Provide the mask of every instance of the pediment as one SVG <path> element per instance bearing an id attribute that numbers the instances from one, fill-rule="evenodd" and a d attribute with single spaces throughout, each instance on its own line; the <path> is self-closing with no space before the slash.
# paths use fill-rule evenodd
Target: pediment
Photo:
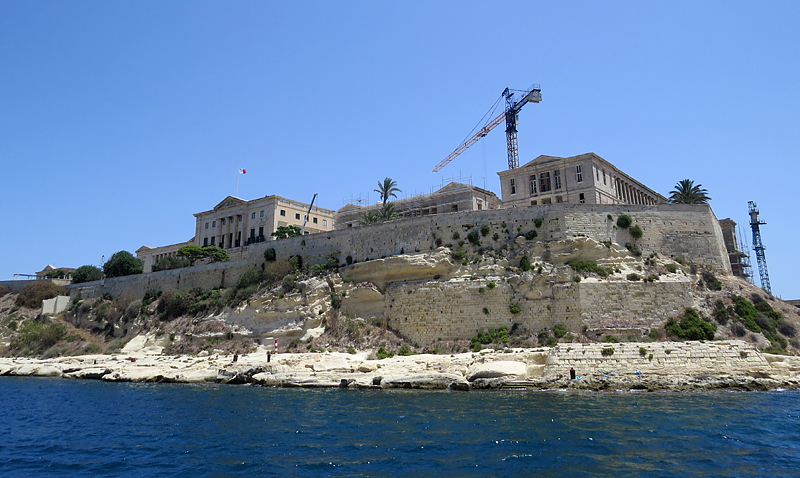
<path id="1" fill-rule="evenodd" d="M 229 196 L 215 206 L 213 209 L 216 210 L 229 207 L 241 205 L 246 203 L 247 201 L 233 196 Z"/>

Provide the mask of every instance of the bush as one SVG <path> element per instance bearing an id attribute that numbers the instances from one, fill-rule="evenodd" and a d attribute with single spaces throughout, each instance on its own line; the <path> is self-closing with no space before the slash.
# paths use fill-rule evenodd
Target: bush
<path id="1" fill-rule="evenodd" d="M 353 262 L 353 257 L 350 255 L 348 255 L 345 259 L 347 265 L 352 265 L 354 261 Z"/>
<path id="2" fill-rule="evenodd" d="M 535 218 L 534 220 L 534 224 L 536 228 L 540 228 L 543 222 L 543 219 L 541 218 Z"/>
<path id="3" fill-rule="evenodd" d="M 37 281 L 26 284 L 16 297 L 14 302 L 16 306 L 31 308 L 41 308 L 43 300 L 50 299 L 60 295 L 67 295 L 67 291 L 65 287 L 57 285 L 51 282 L 43 281 Z"/>
<path id="4" fill-rule="evenodd" d="M 505 326 L 501 326 L 496 329 L 489 329 L 486 331 L 478 331 L 477 334 L 470 339 L 470 346 L 475 352 L 475 345 L 488 344 L 505 344 L 509 342 L 509 334 L 508 330 Z"/>
<path id="5" fill-rule="evenodd" d="M 671 336 L 685 340 L 713 340 L 716 329 L 716 325 L 700 315 L 692 308 L 685 308 L 684 316 L 678 323 L 674 318 L 670 318 L 665 325 L 666 332 Z"/>
<path id="6" fill-rule="evenodd" d="M 164 319 L 175 318 L 187 314 L 195 300 L 199 294 L 197 290 L 183 290 L 169 289 L 163 293 L 158 304 L 157 311 L 162 314 Z"/>
<path id="7" fill-rule="evenodd" d="M 755 320 L 758 314 L 758 312 L 750 301 L 743 297 L 734 295 L 733 298 L 735 312 L 739 317 L 743 319 L 745 328 L 753 332 L 760 333 L 761 329 Z"/>
<path id="8" fill-rule="evenodd" d="M 492 289 L 494 289 L 496 286 L 497 285 L 493 282 L 488 282 L 487 284 L 487 288 Z"/>
<path id="9" fill-rule="evenodd" d="M 624 229 L 628 228 L 631 225 L 632 221 L 630 217 L 624 214 L 619 216 L 616 222 L 616 224 L 619 228 Z"/>
<path id="10" fill-rule="evenodd" d="M 629 229 L 629 231 L 631 235 L 634 239 L 638 239 L 642 237 L 643 236 L 643 232 L 642 228 L 638 225 L 635 225 Z"/>
<path id="11" fill-rule="evenodd" d="M 655 274 L 649 274 L 644 280 L 647 282 L 653 282 L 659 280 L 659 276 Z"/>
<path id="12" fill-rule="evenodd" d="M 474 231 L 471 231 L 467 236 L 468 241 L 474 245 L 479 245 L 480 239 L 480 237 L 478 233 Z"/>
<path id="13" fill-rule="evenodd" d="M 99 280 L 102 278 L 102 271 L 98 268 L 94 266 L 90 265 L 85 265 L 80 267 L 73 273 L 72 278 L 73 283 L 81 283 Z"/>
<path id="14" fill-rule="evenodd" d="M 602 356 L 606 357 L 610 356 L 614 354 L 614 349 L 611 347 L 607 347 L 602 349 L 601 354 Z"/>
<path id="15" fill-rule="evenodd" d="M 717 323 L 721 325 L 726 325 L 731 316 L 732 311 L 726 308 L 722 300 L 717 300 L 714 304 L 715 308 L 713 312 L 713 316 Z"/>
<path id="16" fill-rule="evenodd" d="M 263 254 L 264 258 L 267 262 L 272 262 L 276 260 L 276 252 L 274 248 L 269 248 L 265 250 Z M 352 257 L 350 257 L 350 263 L 352 263 Z"/>
<path id="17" fill-rule="evenodd" d="M 387 352 L 387 351 L 384 346 L 380 346 L 377 352 L 376 351 L 376 356 L 378 359 L 382 359 L 389 358 L 394 356 L 394 352 Z"/>
<path id="18" fill-rule="evenodd" d="M 553 330 L 555 337 L 559 339 L 565 336 L 567 332 L 567 331 L 566 327 L 561 324 L 556 324 Z"/>
<path id="19" fill-rule="evenodd" d="M 640 347 L 639 350 L 639 354 L 643 356 L 647 354 L 647 348 L 643 347 Z"/>
<path id="20" fill-rule="evenodd" d="M 103 266 L 103 271 L 108 278 L 138 274 L 143 273 L 143 261 L 135 257 L 129 252 L 124 250 L 114 253 L 110 258 Z"/>
<path id="21" fill-rule="evenodd" d="M 722 285 L 720 281 L 710 272 L 704 271 L 702 277 L 706 285 L 709 290 L 718 291 L 722 289 Z"/>
<path id="22" fill-rule="evenodd" d="M 642 255 L 642 254 L 641 250 L 632 243 L 630 242 L 626 242 L 625 246 L 634 256 L 638 257 Z"/>
<path id="23" fill-rule="evenodd" d="M 38 352 L 51 347 L 66 336 L 66 324 L 61 323 L 57 324 L 44 324 L 33 319 L 24 321 L 19 328 L 17 336 L 13 338 L 10 344 L 12 349 L 21 350 L 19 349 L 27 348 L 34 352 Z"/>
<path id="24" fill-rule="evenodd" d="M 675 264 L 666 264 L 665 266 L 666 270 L 670 273 L 676 273 L 677 271 L 677 265 Z"/>
<path id="25" fill-rule="evenodd" d="M 464 252 L 459 250 L 460 251 L 455 251 L 451 253 L 451 256 L 458 261 L 462 261 L 464 260 L 466 256 Z"/>
<path id="26" fill-rule="evenodd" d="M 642 278 L 637 274 L 635 273 L 631 273 L 627 275 L 627 280 L 632 281 L 638 281 Z"/>
<path id="27" fill-rule="evenodd" d="M 85 354 L 97 354 L 101 352 L 103 347 L 98 344 L 94 343 L 91 343 L 84 347 L 83 352 Z"/>
<path id="28" fill-rule="evenodd" d="M 461 239 L 460 238 L 460 234 L 458 232 L 454 232 L 452 235 L 452 239 L 455 240 Z"/>
<path id="29" fill-rule="evenodd" d="M 163 270 L 170 270 L 187 267 L 191 266 L 189 259 L 185 257 L 170 256 L 166 256 L 155 263 L 152 267 L 152 271 L 155 272 Z"/>
<path id="30" fill-rule="evenodd" d="M 548 331 L 543 329 L 538 333 L 537 338 L 538 342 L 540 346 L 548 346 L 552 347 L 557 345 L 557 339 L 551 335 L 550 335 Z"/>
<path id="31" fill-rule="evenodd" d="M 436 247 L 441 247 L 443 242 L 442 238 L 437 237 L 435 240 L 435 243 Z"/>
<path id="32" fill-rule="evenodd" d="M 407 356 L 414 355 L 414 353 L 408 345 L 404 345 L 398 350 L 398 355 L 403 356 Z"/>
<path id="33" fill-rule="evenodd" d="M 338 294 L 337 294 L 335 290 L 331 290 L 330 293 L 331 307 L 336 310 L 340 310 L 342 303 L 342 297 Z"/>
<path id="34" fill-rule="evenodd" d="M 521 310 L 517 304 L 510 304 L 510 312 L 513 314 L 517 314 L 521 312 Z"/>
<path id="35" fill-rule="evenodd" d="M 522 271 L 530 271 L 532 268 L 531 264 L 527 257 L 523 257 L 520 261 L 520 267 Z"/>
<path id="36" fill-rule="evenodd" d="M 262 271 L 254 267 L 247 270 L 238 278 L 235 288 L 241 289 L 255 285 L 258 286 L 263 282 L 264 278 Z"/>
<path id="37" fill-rule="evenodd" d="M 567 263 L 575 272 L 582 273 L 586 273 L 590 272 L 595 273 L 601 276 L 601 277 L 605 277 L 614 272 L 613 270 L 604 268 L 597 265 L 596 261 L 582 260 L 572 260 Z"/>

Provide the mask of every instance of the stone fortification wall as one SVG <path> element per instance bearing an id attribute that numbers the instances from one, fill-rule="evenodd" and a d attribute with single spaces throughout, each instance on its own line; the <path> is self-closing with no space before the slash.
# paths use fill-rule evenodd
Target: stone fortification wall
<path id="1" fill-rule="evenodd" d="M 105 280 L 102 286 L 98 283 L 79 284 L 86 293 L 106 292 L 115 297 L 122 296 L 140 299 L 147 289 L 230 287 L 247 267 L 262 265 L 264 249 L 275 248 L 278 260 L 284 260 L 293 255 L 301 255 L 307 264 L 324 263 L 333 253 L 343 265 L 348 256 L 359 262 L 405 253 L 428 252 L 435 248 L 438 240 L 444 245 L 457 243 L 455 232 L 464 240 L 469 232 L 485 224 L 491 228 L 490 238 L 495 233 L 501 236 L 492 245 L 512 244 L 519 233 L 537 229 L 537 240 L 550 241 L 576 236 L 590 237 L 599 241 L 610 241 L 622 244 L 631 241 L 628 230 L 617 229 L 613 224 L 620 214 L 627 214 L 644 229 L 644 236 L 636 242 L 646 254 L 655 252 L 665 257 L 684 257 L 706 269 L 725 274 L 730 274 L 730 264 L 719 225 L 710 207 L 706 205 L 677 205 L 663 204 L 659 206 L 564 204 L 443 214 L 405 219 L 369 226 L 361 226 L 250 245 L 242 251 L 241 260 Z M 538 218 L 544 219 L 542 226 L 536 229 L 533 221 Z M 72 295 L 77 286 L 71 286 Z"/>
<path id="2" fill-rule="evenodd" d="M 406 283 L 394 284 L 386 290 L 384 314 L 388 325 L 415 342 L 424 343 L 440 338 L 451 339 L 470 337 L 480 330 L 505 326 L 510 330 L 515 323 L 523 330 L 535 333 L 543 329 L 552 330 L 557 323 L 574 333 L 583 332 L 583 326 L 602 335 L 611 330 L 628 330 L 646 334 L 651 327 L 659 326 L 670 317 L 675 317 L 692 304 L 689 281 L 653 282 L 601 282 L 589 280 L 555 284 L 537 283 L 535 279 L 516 281 L 489 278 L 475 280 L 463 279 L 442 282 Z M 511 313 L 511 304 L 517 304 L 520 313 Z M 493 281 L 497 284 L 492 290 L 486 284 Z"/>
<path id="3" fill-rule="evenodd" d="M 17 292 L 21 291 L 24 286 L 30 283 L 36 282 L 36 280 L 12 280 L 8 281 L 0 281 L 0 286 L 4 286 L 9 288 L 10 292 Z"/>
<path id="4" fill-rule="evenodd" d="M 520 233 L 535 229 L 534 219 L 543 218 L 542 227 L 537 229 L 539 240 L 556 240 L 576 236 L 589 237 L 599 241 L 611 241 L 622 245 L 633 241 L 628 230 L 615 228 L 615 220 L 622 214 L 628 214 L 644 231 L 644 236 L 636 242 L 639 248 L 646 253 L 656 252 L 665 257 L 683 257 L 708 270 L 729 275 L 731 269 L 721 230 L 713 212 L 709 205 L 683 205 L 663 204 L 655 206 L 564 204 L 443 214 L 398 220 L 382 224 L 363 226 L 251 245 L 249 252 L 249 261 L 260 262 L 264 250 L 269 247 L 275 248 L 278 258 L 283 259 L 299 254 L 309 263 L 323 263 L 331 252 L 336 252 L 342 264 L 348 256 L 358 262 L 405 253 L 429 251 L 436 247 L 436 240 L 441 239 L 443 244 L 459 242 L 452 236 L 457 232 L 463 241 L 468 232 L 483 225 L 489 225 L 493 234 L 498 232 L 501 241 L 512 241 Z"/>
<path id="5" fill-rule="evenodd" d="M 198 288 L 205 290 L 221 287 L 230 287 L 234 285 L 242 273 L 254 265 L 246 260 L 221 263 L 214 263 L 192 267 L 141 274 L 70 285 L 68 289 L 72 297 L 79 295 L 84 298 L 96 298 L 108 293 L 114 298 L 134 300 L 142 298 L 147 290 L 164 291 L 170 289 L 187 289 Z"/>
<path id="6" fill-rule="evenodd" d="M 549 353 L 545 368 L 545 377 L 559 376 L 568 377 L 572 367 L 578 376 L 599 371 L 621 374 L 640 372 L 647 374 L 665 374 L 711 372 L 746 373 L 752 370 L 762 368 L 769 369 L 769 363 L 752 345 L 742 341 L 723 341 L 718 342 L 677 342 L 592 344 L 559 344 Z M 603 356 L 603 349 L 613 349 L 613 354 Z M 639 348 L 645 349 L 643 354 Z"/>

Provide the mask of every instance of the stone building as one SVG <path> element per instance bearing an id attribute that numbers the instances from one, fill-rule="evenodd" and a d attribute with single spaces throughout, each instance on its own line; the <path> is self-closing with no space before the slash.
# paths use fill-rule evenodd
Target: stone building
<path id="1" fill-rule="evenodd" d="M 542 155 L 530 162 L 518 168 L 499 172 L 503 207 L 563 203 L 655 205 L 668 201 L 664 197 L 620 170 L 593 152 L 566 158 Z"/>
<path id="2" fill-rule="evenodd" d="M 452 212 L 488 210 L 501 208 L 501 201 L 493 192 L 471 185 L 456 182 L 452 182 L 432 193 L 394 201 L 395 211 L 400 217 L 415 217 L 433 215 Z M 336 228 L 341 229 L 359 225 L 368 211 L 382 208 L 382 203 L 371 206 L 360 206 L 349 204 L 340 209 L 336 213 Z"/>
<path id="3" fill-rule="evenodd" d="M 719 220 L 720 227 L 731 265 L 732 273 L 737 276 L 747 279 L 751 276 L 750 270 L 749 256 L 740 250 L 738 236 L 737 238 L 736 227 L 737 223 L 729 218 Z"/>
<path id="4" fill-rule="evenodd" d="M 36 280 L 53 279 L 57 279 L 70 281 L 72 278 L 72 274 L 77 270 L 74 268 L 58 267 L 58 268 L 52 265 L 47 265 L 43 270 L 36 273 Z"/>
<path id="5" fill-rule="evenodd" d="M 250 244 L 272 240 L 271 234 L 280 226 L 302 226 L 310 205 L 274 195 L 248 201 L 230 195 L 211 210 L 195 214 L 196 222 L 195 243 L 200 246 L 214 245 L 224 249 L 239 248 Z M 333 230 L 335 211 L 314 206 L 311 210 L 305 226 L 304 234 L 316 233 Z"/>
<path id="6" fill-rule="evenodd" d="M 158 247 L 142 246 L 136 251 L 137 257 L 144 262 L 144 272 L 151 272 L 153 266 L 158 260 L 167 256 L 175 256 L 180 248 L 189 245 L 208 246 L 213 245 L 227 250 L 233 259 L 240 258 L 249 245 L 275 239 L 271 235 L 278 227 L 291 225 L 302 227 L 304 218 L 309 211 L 309 204 L 291 200 L 275 195 L 248 201 L 230 195 L 210 210 L 194 214 L 196 221 L 195 236 L 187 242 Z M 303 233 L 308 234 L 333 230 L 335 211 L 314 206 L 311 210 Z"/>

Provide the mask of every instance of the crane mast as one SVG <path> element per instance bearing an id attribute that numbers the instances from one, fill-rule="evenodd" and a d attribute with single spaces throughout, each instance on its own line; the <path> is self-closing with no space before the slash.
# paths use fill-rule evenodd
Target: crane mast
<path id="1" fill-rule="evenodd" d="M 523 106 L 529 102 L 539 103 L 541 99 L 541 89 L 539 85 L 534 85 L 526 91 L 522 91 L 518 98 L 513 90 L 506 88 L 503 92 L 501 97 L 505 99 L 505 108 L 504 112 L 485 125 L 476 133 L 465 141 L 434 168 L 432 172 L 437 172 L 476 142 L 485 136 L 505 119 L 509 169 L 519 168 L 519 157 L 517 141 L 517 128 L 519 112 Z"/>
<path id="2" fill-rule="evenodd" d="M 759 211 L 754 201 L 748 201 L 749 213 L 751 220 L 750 224 L 752 229 L 753 241 L 753 248 L 756 254 L 757 261 L 759 272 L 761 287 L 771 294 L 771 288 L 765 255 L 765 248 L 762 242 L 759 226 L 767 223 L 758 219 Z"/>

